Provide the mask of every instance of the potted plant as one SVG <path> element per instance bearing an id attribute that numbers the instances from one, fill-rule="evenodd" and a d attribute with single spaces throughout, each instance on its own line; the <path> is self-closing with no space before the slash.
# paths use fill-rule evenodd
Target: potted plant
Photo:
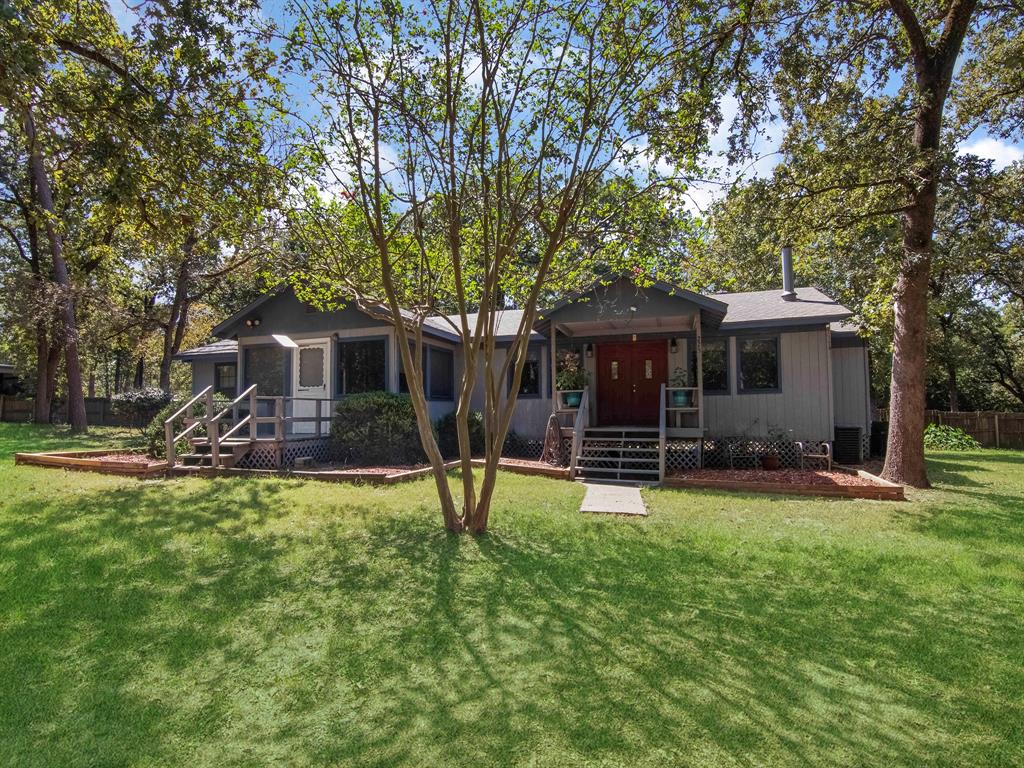
<path id="1" fill-rule="evenodd" d="M 675 389 L 671 392 L 671 407 L 692 407 L 693 398 L 693 392 L 689 390 Z M 676 367 L 669 381 L 670 388 L 679 388 L 687 386 L 687 380 L 685 370 L 681 367 Z"/>
<path id="2" fill-rule="evenodd" d="M 777 428 L 773 429 L 769 428 L 769 435 L 771 440 L 767 452 L 760 458 L 762 469 L 769 471 L 779 470 L 781 467 L 781 459 L 779 453 L 779 446 L 782 441 L 788 440 L 789 436 L 788 432 Z"/>
<path id="3" fill-rule="evenodd" d="M 563 398 L 565 407 L 575 408 L 579 406 L 583 390 L 588 383 L 589 375 L 583 364 L 579 354 L 572 352 L 566 352 L 561 356 L 555 381 L 557 390 L 564 393 Z"/>

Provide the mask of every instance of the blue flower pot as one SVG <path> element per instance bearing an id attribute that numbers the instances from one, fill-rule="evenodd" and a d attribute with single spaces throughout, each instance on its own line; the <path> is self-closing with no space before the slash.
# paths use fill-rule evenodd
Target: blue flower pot
<path id="1" fill-rule="evenodd" d="M 564 394 L 564 402 L 567 407 L 575 408 L 579 406 L 582 394 L 581 392 L 569 392 Z"/>
<path id="2" fill-rule="evenodd" d="M 690 407 L 692 402 L 692 393 L 689 391 L 677 391 L 672 391 L 672 405 L 675 407 Z"/>

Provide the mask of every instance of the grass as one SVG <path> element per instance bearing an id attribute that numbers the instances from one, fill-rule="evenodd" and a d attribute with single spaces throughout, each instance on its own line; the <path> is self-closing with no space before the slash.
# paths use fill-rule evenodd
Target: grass
<path id="1" fill-rule="evenodd" d="M 0 438 L 0 766 L 496 765 L 907 766 L 1024 765 L 1024 454 L 1007 452 L 937 453 L 929 457 L 936 490 L 912 493 L 910 503 L 799 499 L 671 490 L 646 491 L 651 517 L 631 520 L 580 515 L 581 488 L 561 481 L 503 474 L 488 537 L 452 537 L 442 531 L 429 480 L 380 489 L 277 479 L 141 481 L 12 465 L 12 451 L 108 445 L 120 438 L 107 432 L 84 440 L 36 428 L 3 424 Z"/>

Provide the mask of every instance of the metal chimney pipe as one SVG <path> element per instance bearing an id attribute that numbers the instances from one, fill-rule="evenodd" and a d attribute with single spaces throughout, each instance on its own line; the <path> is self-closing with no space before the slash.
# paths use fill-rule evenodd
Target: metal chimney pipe
<path id="1" fill-rule="evenodd" d="M 792 246 L 786 245 L 781 248 L 783 288 L 782 299 L 786 301 L 793 301 L 797 299 L 794 283 L 793 265 L 792 256 Z"/>

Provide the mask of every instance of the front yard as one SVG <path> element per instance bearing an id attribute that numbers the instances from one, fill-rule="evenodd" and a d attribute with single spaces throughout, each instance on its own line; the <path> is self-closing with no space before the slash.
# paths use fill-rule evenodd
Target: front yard
<path id="1" fill-rule="evenodd" d="M 907 503 L 760 497 L 708 491 L 645 490 L 651 517 L 636 521 L 579 514 L 582 487 L 558 480 L 503 474 L 488 537 L 452 537 L 442 531 L 429 479 L 377 488 L 275 479 L 185 479 L 146 481 L 13 465 L 14 451 L 106 447 L 121 440 L 104 434 L 81 441 L 28 426 L 0 424 L 0 766 L 496 765 L 770 766 L 805 765 L 1010 766 L 1024 762 L 1024 454 L 990 451 L 930 456 L 934 491 L 909 493 Z"/>

